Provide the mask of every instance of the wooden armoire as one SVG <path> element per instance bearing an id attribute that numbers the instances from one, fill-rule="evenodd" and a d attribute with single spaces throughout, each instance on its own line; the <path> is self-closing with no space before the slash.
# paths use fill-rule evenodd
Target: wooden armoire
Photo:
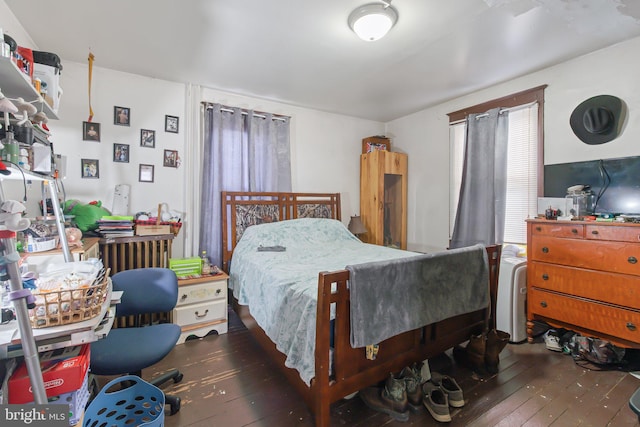
<path id="1" fill-rule="evenodd" d="M 408 159 L 407 154 L 382 150 L 377 150 L 361 155 L 360 165 L 360 216 L 368 232 L 359 236 L 364 242 L 405 249 L 407 245 L 406 237 L 407 233 L 407 171 Z"/>

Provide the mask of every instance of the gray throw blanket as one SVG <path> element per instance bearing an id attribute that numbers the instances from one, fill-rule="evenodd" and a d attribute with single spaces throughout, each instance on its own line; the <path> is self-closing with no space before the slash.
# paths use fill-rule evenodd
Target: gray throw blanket
<path id="1" fill-rule="evenodd" d="M 349 273 L 351 333 L 351 346 L 357 348 L 378 343 L 393 336 L 451 317 L 482 309 L 489 305 L 489 272 L 487 255 L 483 244 L 467 247 L 381 262 L 373 262 L 347 266 Z"/>

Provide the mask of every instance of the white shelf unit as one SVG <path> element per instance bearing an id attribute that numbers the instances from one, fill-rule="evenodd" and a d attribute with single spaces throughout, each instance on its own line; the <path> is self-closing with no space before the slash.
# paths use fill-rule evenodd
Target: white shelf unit
<path id="1" fill-rule="evenodd" d="M 33 105 L 40 111 L 44 111 L 49 119 L 58 119 L 57 115 L 50 106 L 37 91 L 30 81 L 28 76 L 21 72 L 14 62 L 6 57 L 0 57 L 0 89 L 7 98 L 13 99 L 21 97 L 28 102 L 36 101 Z"/>

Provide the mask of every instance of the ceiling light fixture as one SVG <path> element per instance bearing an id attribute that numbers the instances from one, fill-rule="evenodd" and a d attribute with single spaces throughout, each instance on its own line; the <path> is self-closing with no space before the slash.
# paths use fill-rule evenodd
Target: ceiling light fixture
<path id="1" fill-rule="evenodd" d="M 357 8 L 349 15 L 348 22 L 350 27 L 362 40 L 369 41 L 373 41 L 378 40 L 385 36 L 390 29 L 394 26 L 398 18 L 397 11 L 390 5 L 391 1 L 390 0 L 379 3 L 373 3 L 364 5 Z"/>

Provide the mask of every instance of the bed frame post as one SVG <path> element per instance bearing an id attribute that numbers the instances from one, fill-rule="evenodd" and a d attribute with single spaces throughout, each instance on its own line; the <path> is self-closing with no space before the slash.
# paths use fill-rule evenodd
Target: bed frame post
<path id="1" fill-rule="evenodd" d="M 326 280 L 325 276 L 327 272 L 319 272 L 318 287 L 316 330 L 315 365 L 315 377 L 312 383 L 314 402 L 314 411 L 316 427 L 329 427 L 330 423 L 330 406 L 331 402 L 330 389 L 330 327 L 330 318 L 331 280 Z"/>

